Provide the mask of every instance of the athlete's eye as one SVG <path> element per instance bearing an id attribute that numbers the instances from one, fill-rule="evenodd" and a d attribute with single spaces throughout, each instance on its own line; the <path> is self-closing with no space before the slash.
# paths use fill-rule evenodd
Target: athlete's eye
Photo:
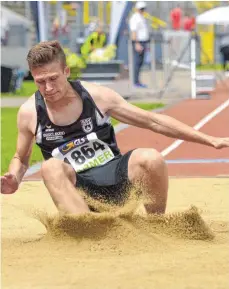
<path id="1" fill-rule="evenodd" d="M 41 80 L 39 81 L 35 81 L 39 84 L 42 84 L 46 81 Z"/>

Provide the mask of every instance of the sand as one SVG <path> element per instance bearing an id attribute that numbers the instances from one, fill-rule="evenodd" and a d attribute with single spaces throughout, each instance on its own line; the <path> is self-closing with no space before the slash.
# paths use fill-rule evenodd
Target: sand
<path id="1" fill-rule="evenodd" d="M 229 289 L 229 215 L 228 211 L 229 197 L 229 178 L 208 178 L 202 179 L 190 178 L 188 179 L 170 179 L 170 187 L 167 211 L 165 216 L 146 216 L 142 213 L 136 214 L 136 202 L 129 203 L 123 208 L 100 213 L 92 213 L 81 216 L 59 216 L 42 182 L 24 182 L 16 194 L 2 197 L 2 288 L 7 289 L 46 289 L 63 288 L 74 289 L 78 288 L 103 289 L 142 289 L 146 288 L 169 289 L 201 288 L 222 289 Z"/>

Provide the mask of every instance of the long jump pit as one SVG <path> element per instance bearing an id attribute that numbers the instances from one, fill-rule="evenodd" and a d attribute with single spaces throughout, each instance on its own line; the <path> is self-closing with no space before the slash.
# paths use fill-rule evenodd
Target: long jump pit
<path id="1" fill-rule="evenodd" d="M 181 179 L 171 178 L 167 212 L 164 216 L 145 216 L 140 209 L 136 213 L 137 201 L 131 201 L 121 208 L 115 210 L 111 208 L 100 213 L 95 213 L 79 216 L 59 216 L 47 191 L 42 182 L 24 182 L 17 193 L 12 196 L 3 196 L 2 201 L 2 288 L 6 289 L 31 288 L 41 289 L 68 288 L 105 288 L 109 289 L 128 288 L 174 288 L 178 289 L 189 288 L 219 288 L 224 289 L 228 288 L 229 276 L 229 223 L 228 212 L 229 196 L 228 192 L 229 182 L 228 178 L 209 178 L 201 179 L 197 178 Z"/>
<path id="2" fill-rule="evenodd" d="M 141 198 L 137 198 L 134 189 L 129 200 L 121 207 L 113 207 L 103 204 L 95 203 L 100 213 L 91 213 L 78 216 L 59 215 L 44 185 L 41 180 L 32 181 L 28 178 L 21 185 L 17 193 L 9 196 L 1 195 L 2 207 L 1 225 L 2 245 L 2 288 L 7 289 L 66 289 L 147 289 L 151 288 L 162 289 L 229 289 L 229 215 L 228 211 L 229 197 L 229 180 L 228 149 L 219 150 L 194 144 L 185 143 L 173 145 L 173 140 L 131 127 L 118 133 L 118 141 L 123 152 L 136 147 L 154 147 L 169 154 L 164 154 L 168 165 L 170 180 L 167 209 L 165 215 L 145 215 Z M 193 126 L 217 107 L 223 104 L 228 96 L 221 93 L 209 100 L 185 101 L 167 111 L 167 115 L 173 115 Z M 228 136 L 228 107 L 199 129 L 204 132 L 210 132 L 214 135 Z"/>

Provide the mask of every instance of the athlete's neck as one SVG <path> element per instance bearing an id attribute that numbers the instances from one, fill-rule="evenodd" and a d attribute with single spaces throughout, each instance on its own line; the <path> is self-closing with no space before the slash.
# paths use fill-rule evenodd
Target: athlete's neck
<path id="1" fill-rule="evenodd" d="M 76 99 L 80 99 L 80 97 L 77 93 L 72 87 L 70 83 L 68 83 L 66 91 L 62 97 L 56 101 L 54 102 L 51 101 L 51 102 L 45 99 L 45 102 L 49 109 L 50 108 L 52 110 L 59 110 L 63 107 L 67 106 L 72 103 L 76 101 Z"/>

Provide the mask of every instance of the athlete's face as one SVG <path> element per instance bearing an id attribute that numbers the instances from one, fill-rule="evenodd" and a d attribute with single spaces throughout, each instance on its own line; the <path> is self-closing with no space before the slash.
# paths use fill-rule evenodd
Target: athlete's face
<path id="1" fill-rule="evenodd" d="M 38 88 L 40 92 L 45 99 L 50 102 L 55 102 L 63 98 L 65 95 L 68 89 L 69 84 L 68 83 L 67 78 L 69 77 L 70 73 L 70 69 L 67 67 L 63 68 L 63 64 L 62 66 L 61 63 L 57 62 L 53 62 L 39 67 L 33 68 L 31 69 L 31 73 Z"/>

